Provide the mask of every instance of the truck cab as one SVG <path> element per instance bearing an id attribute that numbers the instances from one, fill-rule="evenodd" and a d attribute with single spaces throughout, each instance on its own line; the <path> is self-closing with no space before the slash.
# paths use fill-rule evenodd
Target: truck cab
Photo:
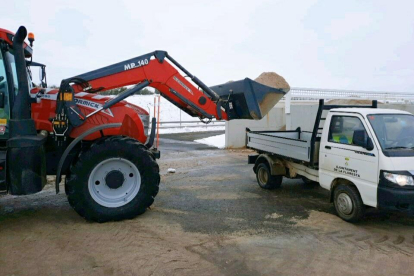
<path id="1" fill-rule="evenodd" d="M 274 189 L 281 186 L 283 177 L 290 178 L 301 178 L 308 182 L 318 182 L 320 186 L 330 191 L 330 198 L 334 205 L 339 216 L 346 221 L 355 222 L 361 218 L 366 206 L 382 209 L 414 213 L 414 115 L 406 111 L 386 109 L 378 109 L 376 102 L 371 106 L 327 106 L 321 99 L 312 132 L 299 129 L 289 131 L 247 131 L 247 147 L 256 150 L 260 154 L 249 156 L 248 163 L 253 164 L 259 186 L 266 189 Z"/>
<path id="2" fill-rule="evenodd" d="M 319 182 L 322 187 L 331 190 L 335 184 L 343 180 L 353 184 L 358 190 L 364 205 L 385 209 L 414 211 L 414 185 L 413 181 L 414 167 L 414 116 L 407 112 L 398 110 L 363 108 L 338 108 L 329 111 L 321 137 L 319 160 Z M 344 201 L 349 200 L 345 197 Z"/>

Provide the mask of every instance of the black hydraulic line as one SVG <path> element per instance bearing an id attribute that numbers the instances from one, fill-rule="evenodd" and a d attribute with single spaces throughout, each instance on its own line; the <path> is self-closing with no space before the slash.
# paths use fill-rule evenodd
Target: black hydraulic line
<path id="1" fill-rule="evenodd" d="M 126 70 L 132 69 L 144 66 L 149 62 L 152 56 L 153 56 L 161 63 L 167 58 L 182 71 L 208 95 L 211 97 L 213 101 L 218 101 L 220 96 L 216 93 L 195 76 L 193 75 L 165 51 L 158 50 L 150 53 L 127 60 L 95 70 L 76 76 L 77 77 L 89 81 L 96 79 L 123 72 Z M 139 61 L 144 61 L 144 63 L 136 63 Z"/>
<path id="2" fill-rule="evenodd" d="M 123 92 L 116 97 L 110 100 L 103 105 L 103 109 L 106 109 L 110 107 L 128 97 L 132 95 L 149 85 L 151 83 L 147 80 L 144 81 L 130 89 L 127 90 Z"/>
<path id="3" fill-rule="evenodd" d="M 13 45 L 17 76 L 18 84 L 18 96 L 14 99 L 16 99 L 12 110 L 12 119 L 31 119 L 31 108 L 28 81 L 27 71 L 24 50 L 24 40 L 27 35 L 27 31 L 25 27 L 21 26 L 16 33 L 13 39 Z"/>
<path id="4" fill-rule="evenodd" d="M 151 127 L 151 132 L 145 144 L 145 145 L 148 149 L 152 147 L 154 142 L 155 137 L 156 123 L 156 118 L 152 118 Z"/>
<path id="5" fill-rule="evenodd" d="M 46 65 L 36 62 L 32 61 L 29 61 L 25 63 L 29 66 L 42 67 L 46 67 Z"/>
<path id="6" fill-rule="evenodd" d="M 175 65 L 181 70 L 195 83 L 201 87 L 203 91 L 207 93 L 212 99 L 214 101 L 218 101 L 219 99 L 219 97 L 217 93 L 216 93 L 212 90 L 200 80 L 195 76 L 193 75 L 180 64 L 173 58 L 167 53 L 166 52 L 166 57 Z"/>
<path id="7" fill-rule="evenodd" d="M 211 119 L 213 118 L 213 116 L 207 113 L 202 109 L 200 108 L 196 105 L 173 89 L 170 88 L 170 92 L 172 93 L 182 101 L 186 103 L 186 104 L 190 106 L 201 114 L 205 117 Z"/>
<path id="8" fill-rule="evenodd" d="M 114 64 L 98 69 L 88 72 L 82 74 L 75 77 L 83 79 L 89 82 L 90 81 L 108 76 L 123 72 L 132 69 L 141 67 L 147 65 L 150 61 L 151 57 L 155 55 L 155 51 L 147 54 L 140 56 L 127 60 Z M 138 61 L 143 63 L 137 64 Z"/>
<path id="9" fill-rule="evenodd" d="M 88 130 L 83 133 L 71 142 L 67 148 L 65 150 L 60 158 L 57 170 L 55 184 L 56 194 L 60 193 L 59 192 L 59 184 L 61 180 L 61 171 L 65 161 L 67 157 L 71 151 L 82 139 L 91 134 L 95 132 L 110 128 L 115 128 L 119 127 L 123 124 L 121 123 L 111 123 L 113 124 L 108 124 L 94 127 L 94 128 Z"/>
<path id="10" fill-rule="evenodd" d="M 116 97 L 110 100 L 103 105 L 103 106 L 87 115 L 86 118 L 90 117 L 95 114 L 105 109 L 109 108 L 117 103 L 130 96 L 144 88 L 150 84 L 151 83 L 147 80 L 145 80 L 145 81 L 139 84 L 134 87 L 123 92 Z"/>

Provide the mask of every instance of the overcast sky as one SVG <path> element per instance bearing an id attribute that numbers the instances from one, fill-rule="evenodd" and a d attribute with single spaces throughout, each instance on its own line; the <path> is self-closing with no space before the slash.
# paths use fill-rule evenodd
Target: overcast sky
<path id="1" fill-rule="evenodd" d="M 255 78 L 263 71 L 273 71 L 285 77 L 291 86 L 302 87 L 414 92 L 414 1 L 350 0 L 286 0 L 222 1 L 208 0 L 184 1 L 180 0 L 146 1 L 90 1 L 84 0 L 58 1 L 23 1 L 10 1 L 1 12 L 0 27 L 15 32 L 21 24 L 36 35 L 33 60 L 47 64 L 48 84 L 59 84 L 60 80 L 159 49 L 165 50 L 191 72 L 210 86 L 246 77 Z"/>

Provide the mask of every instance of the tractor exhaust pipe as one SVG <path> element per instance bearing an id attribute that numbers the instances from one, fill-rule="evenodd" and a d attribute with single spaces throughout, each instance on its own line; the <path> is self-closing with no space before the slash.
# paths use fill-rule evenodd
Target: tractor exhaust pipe
<path id="1" fill-rule="evenodd" d="M 31 106 L 25 55 L 24 54 L 24 40 L 27 34 L 26 28 L 21 26 L 16 33 L 13 39 L 13 46 L 19 90 L 16 96 L 11 118 L 9 122 L 9 131 L 10 137 L 7 142 L 7 168 L 8 189 L 11 194 L 16 195 L 23 195 L 35 193 L 41 191 L 46 183 L 46 162 L 45 151 L 43 146 L 46 140 L 45 136 L 37 134 L 34 120 L 31 117 Z"/>
<path id="2" fill-rule="evenodd" d="M 26 62 L 24 52 L 24 40 L 27 35 L 27 31 L 25 27 L 21 26 L 16 33 L 13 39 L 13 46 L 16 66 L 18 85 L 19 89 L 17 97 L 12 110 L 12 119 L 30 119 L 31 117 L 30 99 L 29 90 Z"/>

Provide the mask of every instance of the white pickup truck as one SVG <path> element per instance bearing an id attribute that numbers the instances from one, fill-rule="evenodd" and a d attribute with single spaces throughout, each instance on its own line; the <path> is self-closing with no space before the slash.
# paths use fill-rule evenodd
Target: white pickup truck
<path id="1" fill-rule="evenodd" d="M 362 217 L 366 206 L 382 209 L 403 211 L 414 214 L 414 116 L 410 113 L 398 110 L 378 109 L 375 100 L 372 106 L 329 106 L 320 101 L 313 132 L 300 131 L 300 127 L 293 131 L 251 131 L 247 128 L 247 147 L 256 150 L 258 154 L 249 156 L 248 164 L 254 164 L 254 170 L 259 186 L 265 189 L 273 189 L 281 186 L 283 177 L 292 178 L 302 178 L 306 182 L 319 182 L 320 186 L 330 191 L 330 199 L 334 204 L 339 217 L 353 223 Z"/>

